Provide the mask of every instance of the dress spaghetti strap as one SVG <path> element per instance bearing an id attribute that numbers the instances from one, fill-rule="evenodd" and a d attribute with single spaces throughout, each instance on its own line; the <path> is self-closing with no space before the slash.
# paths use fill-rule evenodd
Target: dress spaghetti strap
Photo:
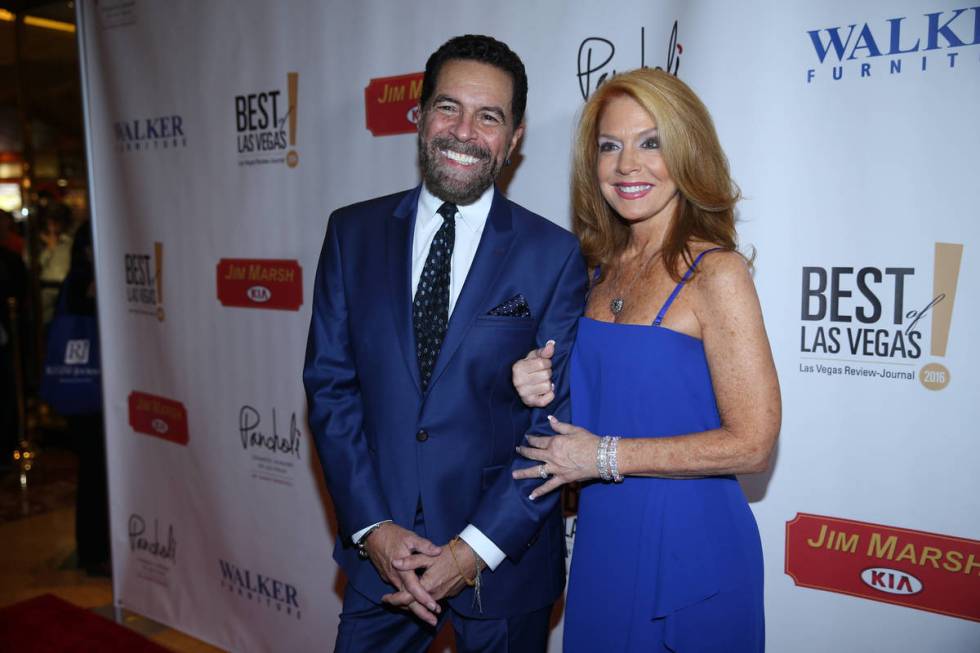
<path id="1" fill-rule="evenodd" d="M 677 284 L 674 289 L 661 308 L 651 326 L 659 327 L 661 324 L 668 310 L 686 282 L 690 279 L 700 261 L 707 253 L 724 249 L 720 247 L 716 247 L 704 251 L 698 255 L 682 278 Z"/>

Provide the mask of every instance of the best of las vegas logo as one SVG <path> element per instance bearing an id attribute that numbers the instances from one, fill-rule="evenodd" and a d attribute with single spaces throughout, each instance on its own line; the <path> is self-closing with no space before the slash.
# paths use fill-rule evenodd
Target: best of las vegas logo
<path id="1" fill-rule="evenodd" d="M 917 378 L 923 386 L 931 390 L 942 390 L 950 383 L 951 375 L 945 364 L 936 360 L 922 365 L 922 357 L 926 352 L 935 359 L 945 359 L 951 329 L 963 244 L 935 243 L 932 294 L 907 297 L 917 270 L 911 266 L 837 266 L 833 267 L 805 266 L 802 271 L 800 346 L 801 356 L 799 367 L 800 373 L 830 376 L 846 376 L 900 382 L 914 382 Z M 926 343 L 921 330 L 928 325 L 931 330 L 930 340 Z"/>
<path id="2" fill-rule="evenodd" d="M 133 252 L 124 254 L 126 292 L 126 296 L 129 312 L 139 314 L 155 316 L 158 320 L 163 321 L 165 316 L 163 305 L 163 244 L 155 241 L 152 254 L 141 252 Z"/>
<path id="3" fill-rule="evenodd" d="M 292 169 L 300 163 L 297 148 L 298 110 L 298 72 L 288 72 L 285 92 L 280 88 L 265 89 L 235 96 L 235 120 L 237 149 L 240 166 L 284 163 Z"/>

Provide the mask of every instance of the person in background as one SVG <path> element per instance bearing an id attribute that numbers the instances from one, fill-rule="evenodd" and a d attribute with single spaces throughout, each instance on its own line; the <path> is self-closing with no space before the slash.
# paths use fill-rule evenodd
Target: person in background
<path id="1" fill-rule="evenodd" d="M 24 248 L 24 239 L 18 232 L 16 222 L 12 213 L 0 209 L 0 248 L 10 251 L 19 256 L 23 256 Z"/>
<path id="2" fill-rule="evenodd" d="M 585 104 L 578 131 L 573 172 L 573 223 L 593 278 L 585 316 L 581 319 L 571 357 L 572 423 L 551 419 L 555 437 L 530 437 L 519 453 L 539 464 L 512 474 L 518 479 L 549 477 L 531 495 L 542 499 L 567 482 L 586 482 L 581 493 L 566 608 L 564 641 L 565 651 L 685 651 L 738 653 L 764 650 L 763 559 L 758 529 L 735 474 L 765 471 L 781 425 L 780 395 L 775 368 L 748 262 L 737 250 L 733 211 L 739 195 L 706 108 L 685 83 L 660 70 L 642 69 L 612 77 Z M 512 366 L 513 381 L 526 405 L 545 408 L 553 399 L 550 344 Z"/>
<path id="3" fill-rule="evenodd" d="M 426 651 L 441 621 L 450 619 L 461 651 L 542 651 L 546 648 L 551 607 L 564 588 L 564 535 L 556 496 L 531 502 L 532 483 L 513 480 L 510 471 L 522 465 L 514 450 L 527 431 L 548 432 L 545 413 L 523 407 L 510 382 L 509 365 L 532 347 L 544 345 L 544 332 L 570 345 L 583 305 L 588 277 L 574 236 L 504 197 L 493 183 L 523 135 L 527 80 L 522 61 L 506 45 L 490 37 L 468 35 L 448 40 L 427 61 L 421 90 L 418 149 L 423 184 L 413 189 L 339 209 L 330 217 L 315 279 L 313 307 L 304 373 L 310 424 L 341 530 L 333 555 L 348 576 L 336 646 L 337 651 Z M 568 349 L 560 345 L 553 359 L 556 376 L 556 413 L 567 418 L 567 384 L 562 373 Z"/>
<path id="4" fill-rule="evenodd" d="M 70 441 L 78 457 L 78 486 L 76 496 L 76 522 L 75 527 L 78 563 L 90 575 L 109 575 L 110 553 L 107 478 L 103 412 L 99 411 L 91 413 L 66 416 Z M 66 294 L 66 308 L 69 313 L 96 316 L 97 308 L 92 235 L 90 221 L 85 221 L 79 228 L 72 243 L 70 265 L 63 289 Z"/>
<path id="5" fill-rule="evenodd" d="M 71 225 L 71 213 L 67 206 L 56 204 L 48 206 L 39 220 L 41 248 L 38 260 L 40 274 L 41 292 L 42 324 L 47 326 L 53 317 L 61 285 L 67 275 L 71 264 L 72 246 L 72 237 L 69 232 Z"/>

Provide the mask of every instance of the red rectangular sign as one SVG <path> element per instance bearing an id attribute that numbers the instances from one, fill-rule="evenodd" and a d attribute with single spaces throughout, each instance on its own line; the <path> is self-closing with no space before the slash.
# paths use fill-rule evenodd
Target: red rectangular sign
<path id="1" fill-rule="evenodd" d="M 416 132 L 418 119 L 418 105 L 421 94 L 423 72 L 404 75 L 372 79 L 365 89 L 366 128 L 375 136 L 381 136 Z"/>
<path id="2" fill-rule="evenodd" d="M 189 435 L 186 409 L 181 402 L 159 396 L 134 391 L 128 396 L 129 422 L 134 431 L 183 445 L 187 444 L 189 440 Z"/>
<path id="3" fill-rule="evenodd" d="M 221 259 L 217 265 L 217 296 L 223 306 L 286 310 L 297 311 L 303 302 L 302 269 L 296 260 L 256 259 Z"/>
<path id="4" fill-rule="evenodd" d="M 980 622 L 980 541 L 819 515 L 798 513 L 786 526 L 785 573 L 793 578 L 796 585 L 856 596 Z"/>

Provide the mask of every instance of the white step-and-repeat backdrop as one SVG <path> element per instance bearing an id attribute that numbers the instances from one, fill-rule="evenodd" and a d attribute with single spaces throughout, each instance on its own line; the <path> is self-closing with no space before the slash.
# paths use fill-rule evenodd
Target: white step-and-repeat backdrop
<path id="1" fill-rule="evenodd" d="M 745 197 L 740 209 L 742 243 L 757 249 L 756 277 L 784 393 L 784 425 L 772 472 L 742 479 L 762 532 L 766 561 L 767 634 L 770 651 L 980 651 L 980 430 L 978 319 L 980 36 L 980 6 L 958 0 L 775 2 L 672 1 L 459 3 L 439 0 L 336 2 L 86 0 L 78 3 L 103 348 L 116 603 L 235 651 L 323 651 L 332 649 L 343 583 L 330 556 L 335 531 L 307 426 L 301 373 L 316 257 L 331 209 L 416 185 L 414 110 L 425 60 L 446 38 L 463 33 L 487 33 L 507 42 L 525 60 L 530 80 L 527 134 L 507 188 L 511 198 L 563 225 L 569 225 L 568 174 L 573 124 L 584 99 L 610 74 L 644 65 L 665 67 L 691 84 L 711 110 Z M 561 627 L 555 627 L 550 648 L 560 650 Z"/>

